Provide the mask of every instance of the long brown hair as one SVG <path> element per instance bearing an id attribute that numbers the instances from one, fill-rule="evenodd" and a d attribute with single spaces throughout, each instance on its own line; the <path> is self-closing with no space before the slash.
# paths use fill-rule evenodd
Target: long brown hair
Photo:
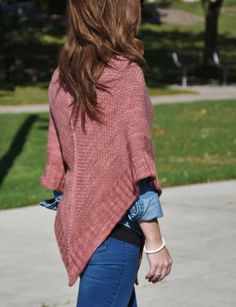
<path id="1" fill-rule="evenodd" d="M 104 68 L 108 63 L 111 57 L 115 55 L 121 55 L 136 63 L 142 68 L 147 67 L 147 63 L 143 57 L 143 43 L 135 37 L 138 34 L 141 21 L 141 9 L 140 0 L 96 0 L 92 1 L 84 0 L 67 0 L 67 7 L 68 33 L 66 41 L 59 52 L 58 66 L 60 73 L 60 82 L 70 93 L 73 97 L 73 113 L 77 117 L 80 110 L 81 112 L 83 130 L 85 131 L 85 118 L 86 114 L 91 119 L 102 122 L 101 117 L 102 113 L 99 109 L 96 99 L 96 87 L 107 90 L 106 86 L 97 82 Z"/>

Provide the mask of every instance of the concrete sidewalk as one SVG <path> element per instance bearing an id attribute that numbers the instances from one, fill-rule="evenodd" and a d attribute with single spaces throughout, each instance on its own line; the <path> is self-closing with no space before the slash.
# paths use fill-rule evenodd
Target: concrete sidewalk
<path id="1" fill-rule="evenodd" d="M 218 100 L 220 99 L 225 100 L 229 99 L 236 102 L 236 90 L 235 86 L 190 86 L 186 89 L 196 92 L 196 94 L 182 94 L 174 95 L 156 96 L 152 96 L 151 98 L 154 105 L 159 104 L 171 104 L 187 102 L 197 102 L 209 100 Z M 12 106 L 0 106 L 0 114 L 11 113 L 20 113 L 25 112 L 23 113 L 48 112 L 48 104 L 41 104 L 39 105 Z M 181 89 L 183 88 L 177 86 L 173 86 L 170 88 Z"/>
<path id="2" fill-rule="evenodd" d="M 172 271 L 168 277 L 159 283 L 153 284 L 145 280 L 145 275 L 148 271 L 148 265 L 146 255 L 144 255 L 139 275 L 139 285 L 135 286 L 138 299 L 138 307 L 145 307 L 162 306 L 169 307 L 231 307 L 236 306 L 236 247 L 235 243 L 236 231 L 235 223 L 236 209 L 236 180 L 177 187 L 164 189 L 161 199 L 163 206 L 164 217 L 159 221 L 161 226 L 162 234 L 166 241 L 166 245 L 173 259 Z M 73 287 L 69 287 L 67 277 L 54 236 L 53 227 L 55 212 L 37 205 L 30 207 L 0 211 L 0 240 L 1 244 L 0 263 L 0 307 L 51 307 L 64 306 L 75 307 L 78 289 L 79 279 Z"/>
<path id="3" fill-rule="evenodd" d="M 222 100 L 229 100 L 236 101 L 236 87 L 234 86 L 188 86 L 187 90 L 190 90 L 196 92 L 196 94 L 181 94 L 169 96 L 152 97 L 152 101 L 154 105 L 157 104 L 173 104 L 187 102 L 199 102 L 203 101 Z M 179 86 L 172 86 L 169 88 L 178 89 L 183 89 Z"/>

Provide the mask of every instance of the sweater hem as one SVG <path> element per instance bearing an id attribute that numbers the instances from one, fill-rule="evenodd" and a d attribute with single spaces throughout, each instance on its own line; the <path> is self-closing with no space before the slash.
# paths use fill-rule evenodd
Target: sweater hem
<path id="1" fill-rule="evenodd" d="M 108 237 L 112 230 L 131 206 L 138 196 L 140 191 L 136 190 L 134 193 L 130 191 L 130 194 L 126 194 L 128 181 L 127 183 L 128 173 L 118 179 L 112 186 L 109 199 L 113 199 L 114 207 L 110 207 L 114 209 L 110 215 L 110 217 L 103 221 L 106 223 L 101 230 L 95 241 L 91 242 L 89 249 L 87 247 L 87 255 L 86 260 L 82 263 L 76 263 L 76 259 L 78 262 L 78 255 L 74 252 L 78 245 L 77 240 L 73 240 L 73 242 L 71 242 L 70 251 L 71 252 L 69 256 L 70 260 L 70 264 L 74 264 L 69 268 L 68 266 L 67 271 L 69 280 L 68 284 L 70 287 L 74 285 L 76 281 L 83 271 L 98 246 Z M 144 240 L 140 250 L 139 263 L 139 270 L 142 259 Z M 105 208 L 111 206 L 111 201 L 107 199 L 107 205 L 106 200 L 103 200 Z M 118 211 L 114 210 L 118 205 L 121 209 Z M 133 181 L 129 183 L 133 185 Z M 150 176 L 150 173 L 147 175 Z M 128 198 L 124 196 L 128 196 Z"/>

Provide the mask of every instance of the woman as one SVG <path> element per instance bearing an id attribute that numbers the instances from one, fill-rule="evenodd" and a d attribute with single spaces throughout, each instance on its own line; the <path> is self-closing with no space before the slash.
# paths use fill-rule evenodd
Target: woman
<path id="1" fill-rule="evenodd" d="M 149 282 L 157 282 L 162 280 L 170 273 L 172 261 L 161 234 L 158 219 L 163 216 L 159 200 L 161 189 L 157 174 L 151 137 L 153 111 L 151 101 L 148 95 L 142 69 L 145 65 L 142 44 L 135 37 L 139 30 L 141 19 L 141 2 L 137 0 L 69 0 L 67 9 L 68 21 L 68 37 L 59 54 L 58 66 L 54 72 L 49 87 L 49 95 L 50 117 L 48 135 L 46 170 L 40 180 L 41 185 L 54 191 L 58 205 L 54 225 L 56 239 L 68 276 L 71 287 L 80 276 L 80 282 L 77 300 L 77 307 L 115 306 L 120 307 L 137 306 L 134 283 L 138 284 L 137 276 L 144 249 L 148 258 L 150 269 L 146 276 Z"/>

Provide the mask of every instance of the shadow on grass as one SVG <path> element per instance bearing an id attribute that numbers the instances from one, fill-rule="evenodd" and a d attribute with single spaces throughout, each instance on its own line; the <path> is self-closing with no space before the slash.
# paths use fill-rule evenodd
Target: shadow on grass
<path id="1" fill-rule="evenodd" d="M 34 115 L 29 115 L 23 123 L 16 134 L 8 150 L 5 154 L 0 160 L 0 175 L 1 173 L 0 180 L 0 187 L 3 182 L 5 177 L 6 177 L 14 162 L 17 157 L 22 151 L 28 135 L 34 123 L 39 119 L 38 115 L 32 114 Z"/>
<path id="2" fill-rule="evenodd" d="M 60 45 L 63 43 L 63 38 L 66 32 L 65 26 L 56 24 L 49 20 L 48 23 L 43 24 L 30 22 L 26 19 L 15 19 L 13 20 L 4 20 L 4 33 L 1 38 L 0 54 L 3 58 L 0 61 L 0 66 L 4 67 L 6 58 L 12 56 L 14 61 L 30 61 L 30 64 L 37 72 L 39 82 L 49 82 L 52 70 L 57 66 L 57 56 Z M 186 61 L 197 65 L 201 63 L 203 43 L 203 32 L 199 28 L 199 32 L 186 28 L 169 29 L 164 25 L 157 25 L 145 24 L 138 36 L 144 41 L 145 49 L 145 56 L 151 70 L 146 74 L 148 86 L 155 87 L 164 84 L 170 84 L 180 82 L 180 72 L 174 65 L 170 55 L 170 51 L 179 51 L 180 53 L 189 52 Z M 229 80 L 236 80 L 236 52 L 235 53 L 236 38 L 226 35 L 218 35 L 219 47 L 221 59 L 230 58 L 231 62 L 235 61 L 235 64 L 229 66 Z M 24 79 L 20 65 L 18 71 L 14 72 L 11 83 L 13 87 L 18 84 L 22 84 L 29 82 Z M 4 73 L 0 73 L 0 79 L 1 83 L 0 88 L 6 88 L 4 81 Z M 193 77 L 192 82 L 200 80 Z M 24 51 L 27 50 L 27 55 Z"/>
<path id="3" fill-rule="evenodd" d="M 145 57 L 148 63 L 150 70 L 147 74 L 147 79 L 148 85 L 153 87 L 160 86 L 160 84 L 167 84 L 176 83 L 176 81 L 180 82 L 181 72 L 175 66 L 171 57 L 171 52 L 176 51 L 179 55 L 184 64 L 189 65 L 196 66 L 196 71 L 192 70 L 192 82 L 203 82 L 204 76 L 198 73 L 198 68 L 201 67 L 203 55 L 203 32 L 195 33 L 185 30 L 174 30 L 170 31 L 164 30 L 160 30 L 156 31 L 148 28 L 141 31 L 139 37 L 144 41 L 145 47 Z M 223 65 L 225 61 L 229 69 L 229 81 L 236 81 L 236 53 L 233 51 L 236 44 L 236 38 L 225 35 L 219 35 L 219 41 L 220 59 Z M 218 79 L 218 75 L 216 74 L 214 79 Z"/>

